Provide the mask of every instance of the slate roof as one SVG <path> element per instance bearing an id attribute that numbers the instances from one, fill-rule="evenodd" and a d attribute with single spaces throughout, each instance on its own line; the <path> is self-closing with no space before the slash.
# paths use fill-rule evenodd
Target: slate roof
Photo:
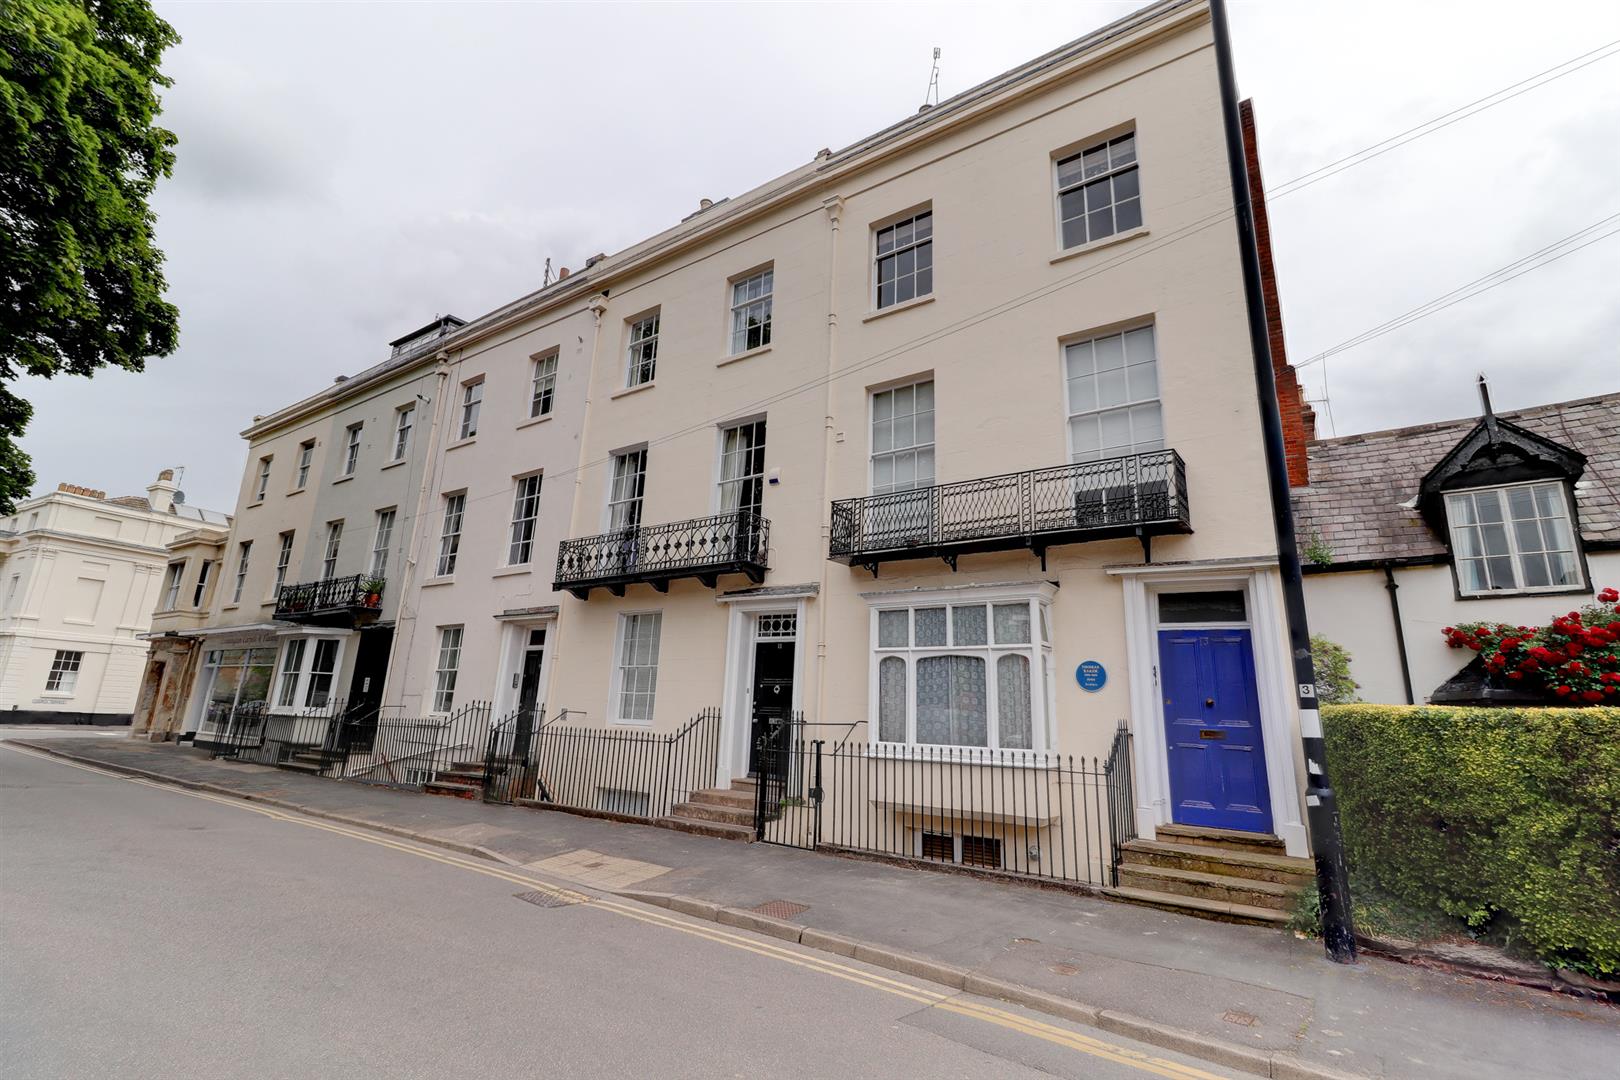
<path id="1" fill-rule="evenodd" d="M 1334 564 L 1445 557 L 1448 549 L 1414 509 L 1421 479 L 1480 421 L 1478 417 L 1454 420 L 1311 442 L 1308 447 L 1309 486 L 1293 489 L 1297 539 L 1302 551 L 1313 543 L 1330 549 Z M 1585 454 L 1589 462 L 1576 488 L 1580 532 L 1587 543 L 1620 544 L 1620 392 L 1499 414 L 1499 418 Z"/>

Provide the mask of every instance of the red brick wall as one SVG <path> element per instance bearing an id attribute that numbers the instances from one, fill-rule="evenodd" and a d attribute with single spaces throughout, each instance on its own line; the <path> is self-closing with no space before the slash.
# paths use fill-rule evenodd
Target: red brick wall
<path id="1" fill-rule="evenodd" d="M 1314 409 L 1304 401 L 1295 369 L 1288 363 L 1269 234 L 1269 222 L 1260 167 L 1251 100 L 1244 100 L 1239 106 L 1242 132 L 1259 255 L 1263 298 L 1269 336 L 1270 351 L 1284 436 L 1288 472 L 1291 486 L 1308 485 L 1307 444 L 1316 437 Z"/>

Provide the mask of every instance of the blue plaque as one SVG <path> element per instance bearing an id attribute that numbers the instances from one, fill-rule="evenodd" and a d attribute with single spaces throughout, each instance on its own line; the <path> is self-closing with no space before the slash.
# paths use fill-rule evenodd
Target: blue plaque
<path id="1" fill-rule="evenodd" d="M 1087 692 L 1097 692 L 1103 688 L 1107 680 L 1106 670 L 1100 662 L 1092 660 L 1081 662 L 1076 668 L 1075 677 L 1081 689 Z"/>

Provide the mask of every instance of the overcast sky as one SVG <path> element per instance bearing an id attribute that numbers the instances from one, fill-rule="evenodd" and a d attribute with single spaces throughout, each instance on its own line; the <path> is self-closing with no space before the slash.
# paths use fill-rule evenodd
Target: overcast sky
<path id="1" fill-rule="evenodd" d="M 137 494 L 163 466 L 182 466 L 191 503 L 232 510 L 246 448 L 237 433 L 252 419 L 384 358 L 387 341 L 446 311 L 469 319 L 539 286 L 544 258 L 577 269 L 592 252 L 613 252 L 678 221 L 704 197 L 730 196 L 913 113 L 924 96 L 932 47 L 943 48 L 941 91 L 947 97 L 1132 10 L 1138 3 L 786 4 L 158 3 L 185 40 L 168 55 L 164 123 L 179 135 L 177 168 L 155 197 L 172 301 L 181 309 L 181 348 L 144 371 L 21 383 L 37 414 L 26 439 L 42 492 L 62 481 Z M 1272 203 L 1273 239 L 1291 359 L 1302 360 L 1620 210 L 1620 57 L 1613 57 Z M 1255 99 L 1265 178 L 1272 186 L 1620 37 L 1620 4 L 1235 1 L 1232 6 L 1240 92 Z M 1306 370 L 1308 394 L 1331 393 L 1331 428 L 1342 434 L 1475 413 L 1474 373 L 1486 371 L 1501 410 L 1620 389 L 1620 236 Z"/>

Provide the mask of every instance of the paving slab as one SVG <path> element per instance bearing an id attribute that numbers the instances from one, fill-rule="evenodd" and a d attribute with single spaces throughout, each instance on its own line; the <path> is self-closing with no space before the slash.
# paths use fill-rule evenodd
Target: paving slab
<path id="1" fill-rule="evenodd" d="M 1605 1078 L 1613 1076 L 1614 1047 L 1620 1046 L 1620 1007 L 1369 958 L 1349 967 L 1327 962 L 1319 945 L 1273 928 L 1228 925 L 1056 890 L 757 844 L 744 844 L 652 827 L 386 789 L 217 760 L 190 748 L 115 738 L 29 741 L 79 760 L 292 805 L 311 812 L 483 849 L 511 863 L 532 864 L 583 850 L 611 861 L 619 881 L 628 863 L 667 869 L 630 884 L 632 888 L 678 895 L 692 911 L 748 910 L 774 900 L 802 908 L 786 922 L 817 931 L 829 942 L 852 941 L 909 956 L 998 985 L 1008 984 L 1121 1016 L 1120 1023 L 1161 1025 L 1272 1059 L 1274 1074 L 1302 1075 L 1328 1069 L 1376 1077 L 1497 1078 L 1522 1077 Z"/>

